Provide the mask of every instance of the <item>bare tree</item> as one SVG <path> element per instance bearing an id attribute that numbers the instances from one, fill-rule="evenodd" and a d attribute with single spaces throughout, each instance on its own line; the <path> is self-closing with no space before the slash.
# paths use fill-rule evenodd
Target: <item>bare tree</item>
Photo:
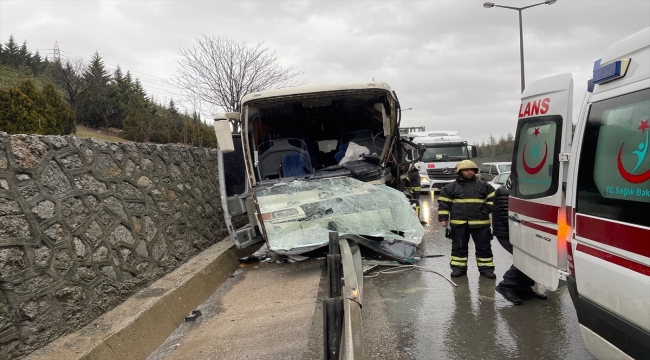
<path id="1" fill-rule="evenodd" d="M 52 74 L 55 80 L 63 90 L 67 100 L 73 112 L 75 120 L 75 133 L 76 131 L 76 119 L 79 102 L 88 91 L 93 84 L 88 81 L 88 75 L 87 77 L 88 68 L 83 59 L 81 57 L 68 59 L 63 64 L 60 60 L 55 61 Z"/>
<path id="2" fill-rule="evenodd" d="M 306 82 L 296 82 L 295 78 L 303 73 L 291 67 L 284 67 L 279 64 L 280 57 L 275 51 L 271 51 L 260 43 L 254 46 L 250 46 L 245 43 L 237 43 L 224 37 L 208 37 L 204 35 L 203 39 L 197 39 L 198 45 L 191 48 L 180 50 L 181 59 L 177 61 L 180 66 L 178 73 L 167 82 L 181 90 L 185 97 L 192 102 L 198 100 L 208 103 L 225 112 L 240 111 L 240 102 L 243 96 L 250 93 L 264 90 L 301 85 Z M 234 130 L 237 131 L 237 124 L 233 124 Z"/>

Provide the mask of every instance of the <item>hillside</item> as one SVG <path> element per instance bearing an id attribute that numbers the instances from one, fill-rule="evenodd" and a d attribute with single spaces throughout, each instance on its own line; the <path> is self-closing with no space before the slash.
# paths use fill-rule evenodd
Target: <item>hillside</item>
<path id="1" fill-rule="evenodd" d="M 96 128 L 98 129 L 91 128 L 81 125 L 77 125 L 76 136 L 80 138 L 92 138 L 105 141 L 112 142 L 130 143 L 132 141 L 124 139 L 118 137 L 120 130 L 112 128 Z"/>
<path id="2" fill-rule="evenodd" d="M 42 73 L 37 76 L 34 75 L 29 67 L 23 67 L 17 68 L 2 64 L 0 64 L 0 89 L 7 90 L 20 84 L 23 80 L 28 79 L 41 91 L 47 83 L 54 85 L 55 89 L 63 96 L 63 92 L 55 83 L 52 77 L 47 73 Z"/>

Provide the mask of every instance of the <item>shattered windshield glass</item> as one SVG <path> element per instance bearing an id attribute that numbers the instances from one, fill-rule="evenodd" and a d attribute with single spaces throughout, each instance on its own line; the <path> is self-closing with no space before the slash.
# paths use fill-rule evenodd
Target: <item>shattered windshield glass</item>
<path id="1" fill-rule="evenodd" d="M 275 252 L 296 254 L 329 244 L 329 232 L 337 230 L 342 238 L 347 234 L 361 236 L 353 240 L 382 253 L 399 258 L 412 257 L 425 232 L 404 194 L 385 185 L 373 185 L 348 177 L 314 179 L 309 181 L 299 180 L 271 185 L 254 190 L 267 236 L 269 248 Z"/>

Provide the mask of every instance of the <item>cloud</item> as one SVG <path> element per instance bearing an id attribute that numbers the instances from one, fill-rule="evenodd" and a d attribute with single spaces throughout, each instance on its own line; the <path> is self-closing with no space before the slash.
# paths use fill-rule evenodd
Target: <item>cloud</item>
<path id="1" fill-rule="evenodd" d="M 0 41 L 5 43 L 11 33 L 19 43 L 26 39 L 30 48 L 49 49 L 58 41 L 62 54 L 90 58 L 96 49 L 109 66 L 120 65 L 141 80 L 146 90 L 160 99 L 178 96 L 178 91 L 160 80 L 170 78 L 176 70 L 179 49 L 191 47 L 203 36 L 226 36 L 232 40 L 254 44 L 262 42 L 281 56 L 281 63 L 304 72 L 303 79 L 312 84 L 363 81 L 374 79 L 386 81 L 397 93 L 403 107 L 414 109 L 403 113 L 403 126 L 425 125 L 428 129 L 455 129 L 472 142 L 478 142 L 492 135 L 499 137 L 515 130 L 520 91 L 519 31 L 518 12 L 507 9 L 482 7 L 483 1 L 466 0 L 440 1 L 334 1 L 330 0 L 290 1 L 4 1 L 0 2 Z M 527 82 L 560 73 L 574 73 L 574 103 L 580 103 L 594 61 L 601 57 L 607 45 L 650 25 L 650 3 L 646 0 L 559 0 L 553 5 L 542 5 L 522 11 L 524 36 L 525 74 Z M 525 6 L 524 1 L 504 0 L 496 3 L 509 6 Z"/>

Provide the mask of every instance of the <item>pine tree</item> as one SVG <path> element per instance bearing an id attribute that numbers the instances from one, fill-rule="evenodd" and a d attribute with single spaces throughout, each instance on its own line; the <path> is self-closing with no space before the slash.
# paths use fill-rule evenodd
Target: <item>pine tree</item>
<path id="1" fill-rule="evenodd" d="M 19 57 L 20 50 L 12 35 L 10 35 L 8 41 L 5 45 L 5 49 L 3 51 L 3 63 L 10 66 L 14 67 L 18 67 L 20 62 Z"/>
<path id="2" fill-rule="evenodd" d="M 47 105 L 46 109 L 48 118 L 52 119 L 53 127 L 47 130 L 49 134 L 67 135 L 73 132 L 75 128 L 75 121 L 74 116 L 70 108 L 63 100 L 59 94 L 51 84 L 48 84 L 43 88 L 42 95 Z"/>
<path id="3" fill-rule="evenodd" d="M 11 122 L 11 112 L 12 110 L 10 106 L 11 102 L 10 92 L 0 89 L 0 131 L 8 132 L 9 133 L 14 133 L 10 130 Z"/>
<path id="4" fill-rule="evenodd" d="M 110 117 L 114 111 L 111 101 L 113 88 L 110 83 L 111 77 L 104 65 L 103 61 L 97 51 L 92 58 L 89 66 L 84 74 L 84 81 L 89 85 L 88 93 L 77 115 L 78 121 L 92 127 L 108 127 Z"/>
<path id="5" fill-rule="evenodd" d="M 178 132 L 182 131 L 184 124 L 183 118 L 182 117 L 176 106 L 175 102 L 171 98 L 168 107 L 168 109 L 172 118 L 174 124 Z"/>
<path id="6" fill-rule="evenodd" d="M 31 70 L 34 75 L 39 75 L 44 69 L 44 63 L 38 51 L 38 49 L 35 54 L 29 57 L 29 58 L 26 64 Z"/>
<path id="7" fill-rule="evenodd" d="M 108 125 L 109 127 L 122 128 L 124 119 L 127 115 L 130 101 L 130 90 L 128 82 L 127 84 L 127 79 L 122 72 L 121 67 L 118 65 L 112 76 L 111 86 L 112 90 L 110 94 L 110 102 L 114 112 L 109 116 Z"/>
<path id="8" fill-rule="evenodd" d="M 497 145 L 497 141 L 495 137 L 492 135 L 490 135 L 489 138 L 489 146 L 493 146 Z"/>
<path id="9" fill-rule="evenodd" d="M 43 101 L 37 89 L 30 80 L 25 80 L 17 87 L 10 88 L 8 92 L 4 94 L 2 99 L 4 111 L 0 120 L 0 129 L 9 133 L 34 134 L 44 134 L 48 125 L 46 120 L 39 112 L 39 107 L 43 107 Z"/>
<path id="10" fill-rule="evenodd" d="M 27 43 L 25 39 L 19 51 L 19 62 L 18 66 L 25 65 L 26 65 L 31 62 L 31 54 L 28 50 L 27 47 Z"/>

